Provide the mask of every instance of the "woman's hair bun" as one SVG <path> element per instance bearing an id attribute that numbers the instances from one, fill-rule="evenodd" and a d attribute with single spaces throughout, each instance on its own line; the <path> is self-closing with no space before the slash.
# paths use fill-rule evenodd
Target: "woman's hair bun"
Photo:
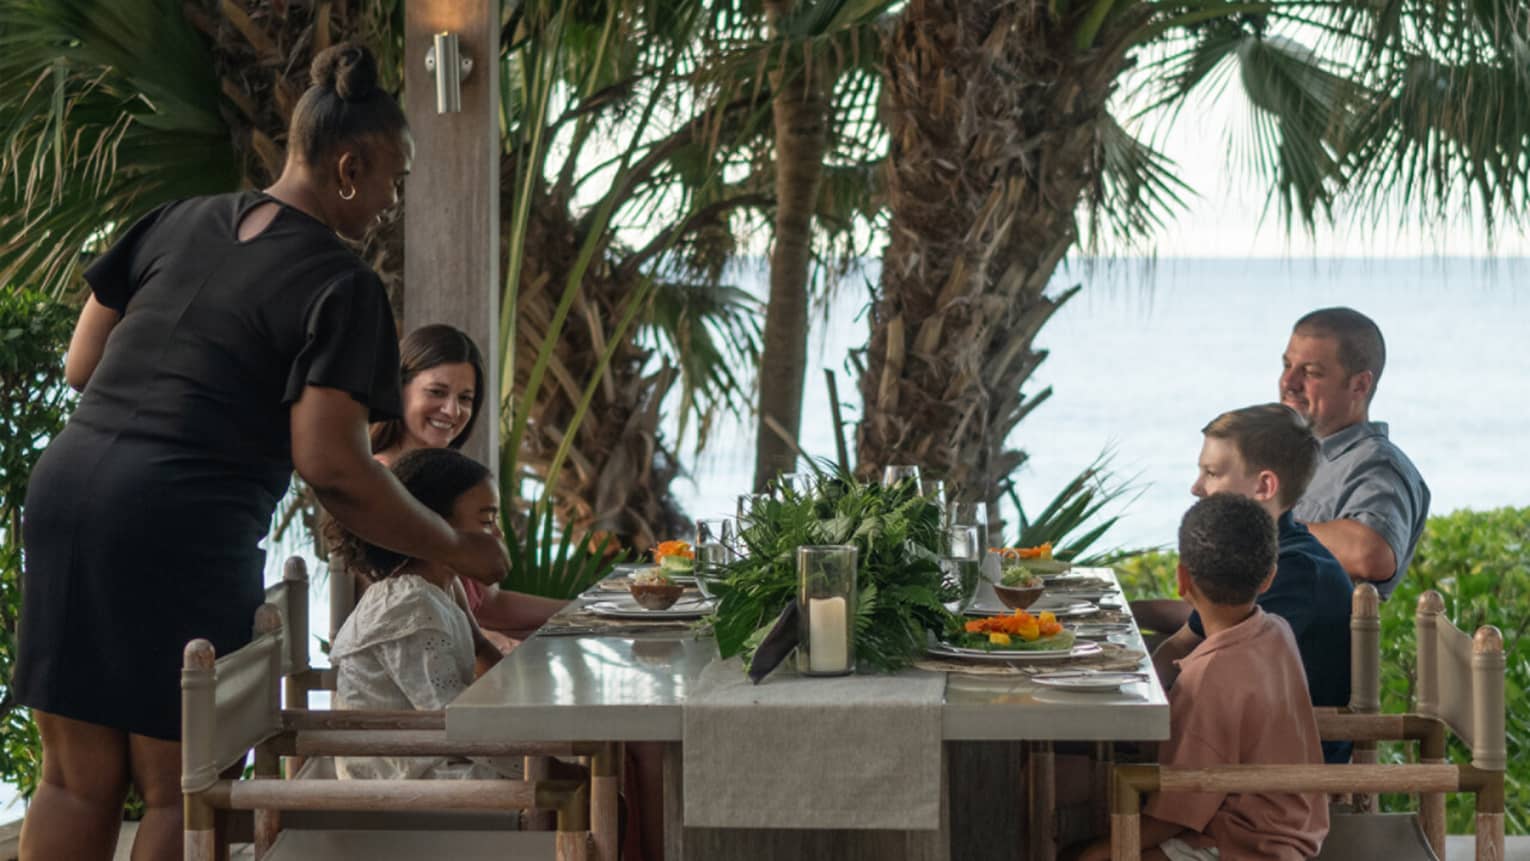
<path id="1" fill-rule="evenodd" d="M 333 46 L 319 53 L 312 62 L 310 72 L 313 85 L 321 88 L 333 90 L 339 97 L 347 101 L 359 101 L 367 99 L 376 92 L 378 85 L 378 68 L 375 56 L 364 46 L 354 42 L 344 42 Z"/>

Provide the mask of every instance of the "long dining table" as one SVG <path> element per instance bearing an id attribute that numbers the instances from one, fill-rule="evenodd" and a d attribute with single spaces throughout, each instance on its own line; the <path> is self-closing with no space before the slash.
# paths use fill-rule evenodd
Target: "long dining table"
<path id="1" fill-rule="evenodd" d="M 649 631 L 630 628 L 549 629 L 526 640 L 446 708 L 446 732 L 453 741 L 518 742 L 548 741 L 653 742 L 663 746 L 665 859 L 776 858 L 796 857 L 957 859 L 982 857 L 1049 859 L 1056 853 L 1055 743 L 1092 755 L 1069 758 L 1091 771 L 1083 777 L 1096 788 L 1108 783 L 1112 742 L 1152 742 L 1169 737 L 1169 707 L 1134 622 L 1112 637 L 1121 647 L 1141 653 L 1143 680 L 1107 693 L 1042 689 L 1027 675 L 975 675 L 948 671 L 940 711 L 943 775 L 941 828 L 937 831 L 814 834 L 798 829 L 763 832 L 759 829 L 695 828 L 682 825 L 684 712 L 704 671 L 720 658 L 714 640 L 683 628 Z M 1111 569 L 1088 569 L 1088 573 L 1118 583 Z M 1124 606 L 1117 584 L 1113 598 Z"/>

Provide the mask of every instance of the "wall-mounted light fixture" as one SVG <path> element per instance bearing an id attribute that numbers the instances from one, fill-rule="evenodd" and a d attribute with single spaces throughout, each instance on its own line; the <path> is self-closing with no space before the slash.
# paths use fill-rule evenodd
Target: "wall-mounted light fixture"
<path id="1" fill-rule="evenodd" d="M 461 52 L 458 34 L 449 32 L 438 32 L 433 37 L 433 44 L 426 52 L 425 63 L 426 70 L 434 74 L 437 113 L 461 112 L 461 82 L 467 78 L 473 67 L 472 59 Z"/>

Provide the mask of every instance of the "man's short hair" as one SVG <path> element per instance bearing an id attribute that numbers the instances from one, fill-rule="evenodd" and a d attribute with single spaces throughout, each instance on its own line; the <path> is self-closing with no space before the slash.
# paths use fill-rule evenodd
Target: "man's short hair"
<path id="1" fill-rule="evenodd" d="M 1384 338 L 1377 324 L 1364 314 L 1347 307 L 1332 307 L 1313 311 L 1300 318 L 1293 327 L 1293 333 L 1332 337 L 1338 341 L 1338 358 L 1346 373 L 1351 376 L 1362 371 L 1372 372 L 1371 396 L 1373 397 L 1385 365 L 1386 353 Z"/>
<path id="2" fill-rule="evenodd" d="M 1197 501 L 1183 516 L 1178 535 L 1180 561 L 1199 590 L 1214 604 L 1237 605 L 1252 602 L 1276 563 L 1278 547 L 1274 522 L 1263 508 L 1252 499 L 1232 493 L 1217 493 Z"/>
<path id="3" fill-rule="evenodd" d="M 1257 470 L 1271 470 L 1278 477 L 1280 486 L 1277 501 L 1282 510 L 1291 508 L 1300 498 L 1315 472 L 1320 445 L 1308 422 L 1292 409 L 1279 403 L 1269 403 L 1221 413 L 1200 431 L 1207 437 L 1232 441 L 1247 467 Z"/>

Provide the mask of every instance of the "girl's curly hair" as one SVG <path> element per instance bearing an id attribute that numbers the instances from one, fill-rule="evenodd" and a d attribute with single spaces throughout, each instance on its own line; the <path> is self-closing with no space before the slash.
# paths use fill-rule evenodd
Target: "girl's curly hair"
<path id="1" fill-rule="evenodd" d="M 432 511 L 444 518 L 449 518 L 458 499 L 469 490 L 491 476 L 491 472 L 480 463 L 454 449 L 414 449 L 401 456 L 392 468 L 393 473 L 411 495 Z M 329 517 L 322 532 L 330 553 L 342 557 L 353 571 L 375 582 L 389 576 L 410 560 L 409 556 L 367 542 Z"/>

